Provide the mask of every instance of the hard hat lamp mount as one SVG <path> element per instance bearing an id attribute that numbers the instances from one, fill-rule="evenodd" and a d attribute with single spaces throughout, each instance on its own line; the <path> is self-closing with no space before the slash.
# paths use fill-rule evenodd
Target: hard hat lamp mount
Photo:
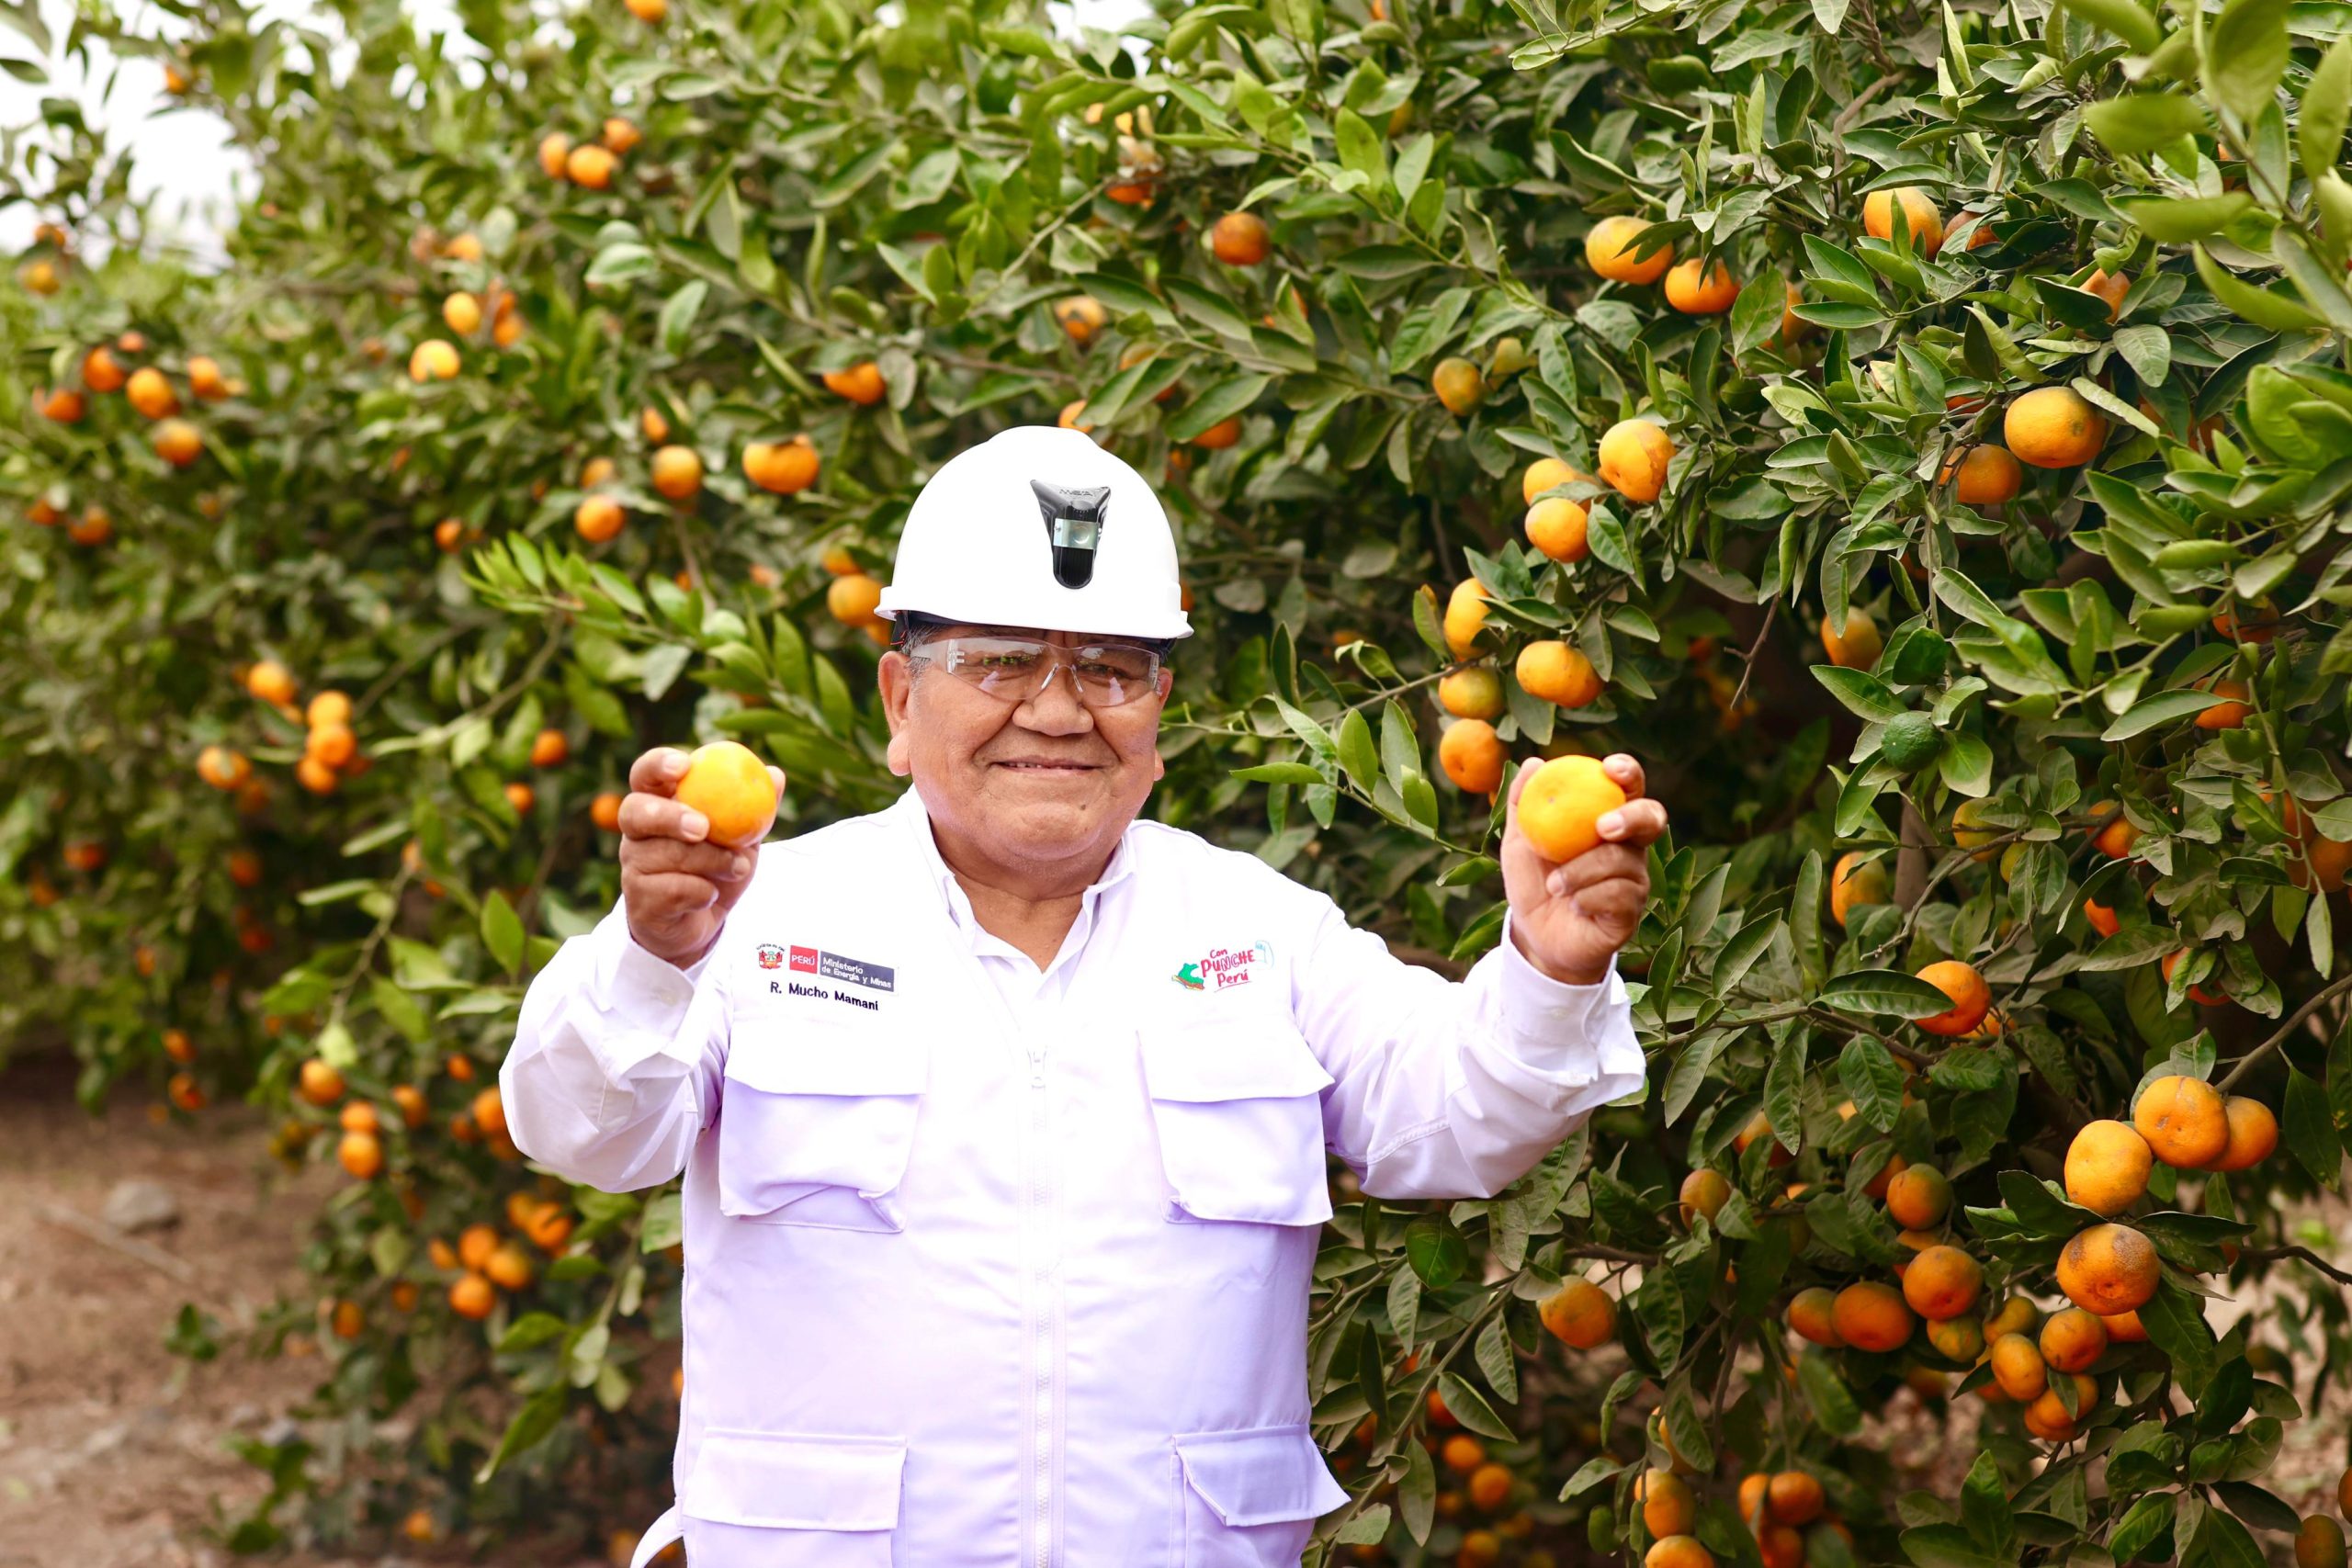
<path id="1" fill-rule="evenodd" d="M 1082 589 L 1091 582 L 1112 488 L 1059 486 L 1034 479 L 1029 482 L 1039 504 L 1049 540 L 1055 580 L 1067 589 Z"/>

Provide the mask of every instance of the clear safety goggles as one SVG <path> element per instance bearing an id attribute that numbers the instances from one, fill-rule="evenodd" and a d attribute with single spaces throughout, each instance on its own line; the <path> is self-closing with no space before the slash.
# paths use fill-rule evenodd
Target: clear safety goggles
<path id="1" fill-rule="evenodd" d="M 967 684 L 1007 703 L 1023 703 L 1041 695 L 1058 671 L 1066 669 L 1079 702 L 1090 709 L 1120 706 L 1157 692 L 1160 660 L 1156 650 L 1130 643 L 1108 642 L 1065 646 L 1044 640 L 1007 636 L 969 634 L 934 637 L 919 645 L 908 657 L 930 662 Z"/>

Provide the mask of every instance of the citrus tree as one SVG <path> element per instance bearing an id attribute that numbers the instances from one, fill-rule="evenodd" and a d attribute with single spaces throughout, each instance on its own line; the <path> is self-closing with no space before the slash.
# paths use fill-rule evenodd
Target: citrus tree
<path id="1" fill-rule="evenodd" d="M 914 489 L 945 457 L 1006 423 L 1058 419 L 1164 479 L 1193 597 L 1152 810 L 1317 885 L 1416 962 L 1459 967 L 1498 937 L 1498 791 L 1511 756 L 1636 752 L 1675 817 L 1649 919 L 1623 960 L 1650 1078 L 1495 1197 L 1398 1207 L 1339 1173 L 1310 1343 L 1317 1427 L 1351 1492 L 1309 1561 L 1528 1562 L 1617 1553 L 1658 1568 L 2069 1563 L 2336 1566 L 2348 1277 L 2327 1254 L 2352 1112 L 2352 986 L 2333 925 L 2351 850 L 2343 530 L 2352 523 L 2350 6 L 1723 1 L 1701 6 L 1299 0 L 1160 7 L 1121 36 L 1058 32 L 1029 4 L 601 0 L 554 19 L 481 0 L 447 39 L 356 5 L 299 21 L 192 0 L 148 28 L 88 6 L 61 48 L 101 39 L 254 152 L 260 178 L 211 273 L 148 245 L 119 161 L 65 102 L 13 144 L 5 196 L 42 215 L 6 304 L 0 478 L 22 516 L 6 542 L 0 1029 L 17 1047 L 77 1051 L 87 1097 L 159 1089 L 178 1116 L 240 1094 L 279 1111 L 278 1155 L 348 1173 L 316 1221 L 314 1300 L 287 1303 L 262 1337 L 327 1348 L 312 1423 L 250 1453 L 275 1485 L 229 1539 L 486 1540 L 554 1497 L 641 1519 L 663 1487 L 676 1390 L 678 1201 L 571 1189 L 519 1160 L 492 1085 L 529 975 L 611 905 L 616 792 L 642 746 L 733 736 L 788 769 L 787 834 L 890 798 L 874 681 L 876 585 Z M 172 1343 L 213 1354 L 220 1327 L 189 1309 Z"/>

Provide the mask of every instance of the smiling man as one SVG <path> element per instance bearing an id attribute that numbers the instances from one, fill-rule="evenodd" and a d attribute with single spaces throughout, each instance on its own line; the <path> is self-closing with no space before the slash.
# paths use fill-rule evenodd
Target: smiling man
<path id="1" fill-rule="evenodd" d="M 1632 799 L 1600 821 L 1603 843 L 1564 865 L 1544 861 L 1510 818 L 1499 850 L 1510 909 L 1501 943 L 1458 984 L 1398 961 L 1320 894 L 1193 835 L 1136 818 L 1155 783 L 1169 645 L 1187 634 L 1171 530 L 1148 483 L 1080 432 L 1022 426 L 962 453 L 927 482 L 908 519 L 884 607 L 899 636 L 879 667 L 892 770 L 913 785 L 886 811 L 742 851 L 707 842 L 707 821 L 673 798 L 685 757 L 663 749 L 638 760 L 621 817 L 623 901 L 591 935 L 570 941 L 531 987 L 501 1086 L 514 1140 L 547 1168 L 612 1191 L 684 1178 L 684 1404 L 673 1474 L 679 1502 L 640 1541 L 638 1562 L 683 1534 L 693 1567 L 1284 1568 L 1296 1562 L 1316 1517 L 1344 1500 L 1309 1433 L 1305 1330 L 1318 1226 L 1331 1215 L 1326 1158 L 1336 1154 L 1380 1198 L 1489 1196 L 1644 1074 L 1613 961 L 1647 902 L 1645 852 L 1667 822 L 1630 757 L 1605 763 Z"/>

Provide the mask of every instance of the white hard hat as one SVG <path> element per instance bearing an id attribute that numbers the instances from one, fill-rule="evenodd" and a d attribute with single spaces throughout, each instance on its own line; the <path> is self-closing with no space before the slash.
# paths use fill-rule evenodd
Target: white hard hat
<path id="1" fill-rule="evenodd" d="M 1163 639 L 1189 636 L 1172 532 L 1157 496 L 1139 473 L 1080 431 L 1033 424 L 1008 429 L 949 459 L 919 491 L 902 532 L 891 581 L 878 602 L 881 616 L 916 612 L 955 622 Z"/>

